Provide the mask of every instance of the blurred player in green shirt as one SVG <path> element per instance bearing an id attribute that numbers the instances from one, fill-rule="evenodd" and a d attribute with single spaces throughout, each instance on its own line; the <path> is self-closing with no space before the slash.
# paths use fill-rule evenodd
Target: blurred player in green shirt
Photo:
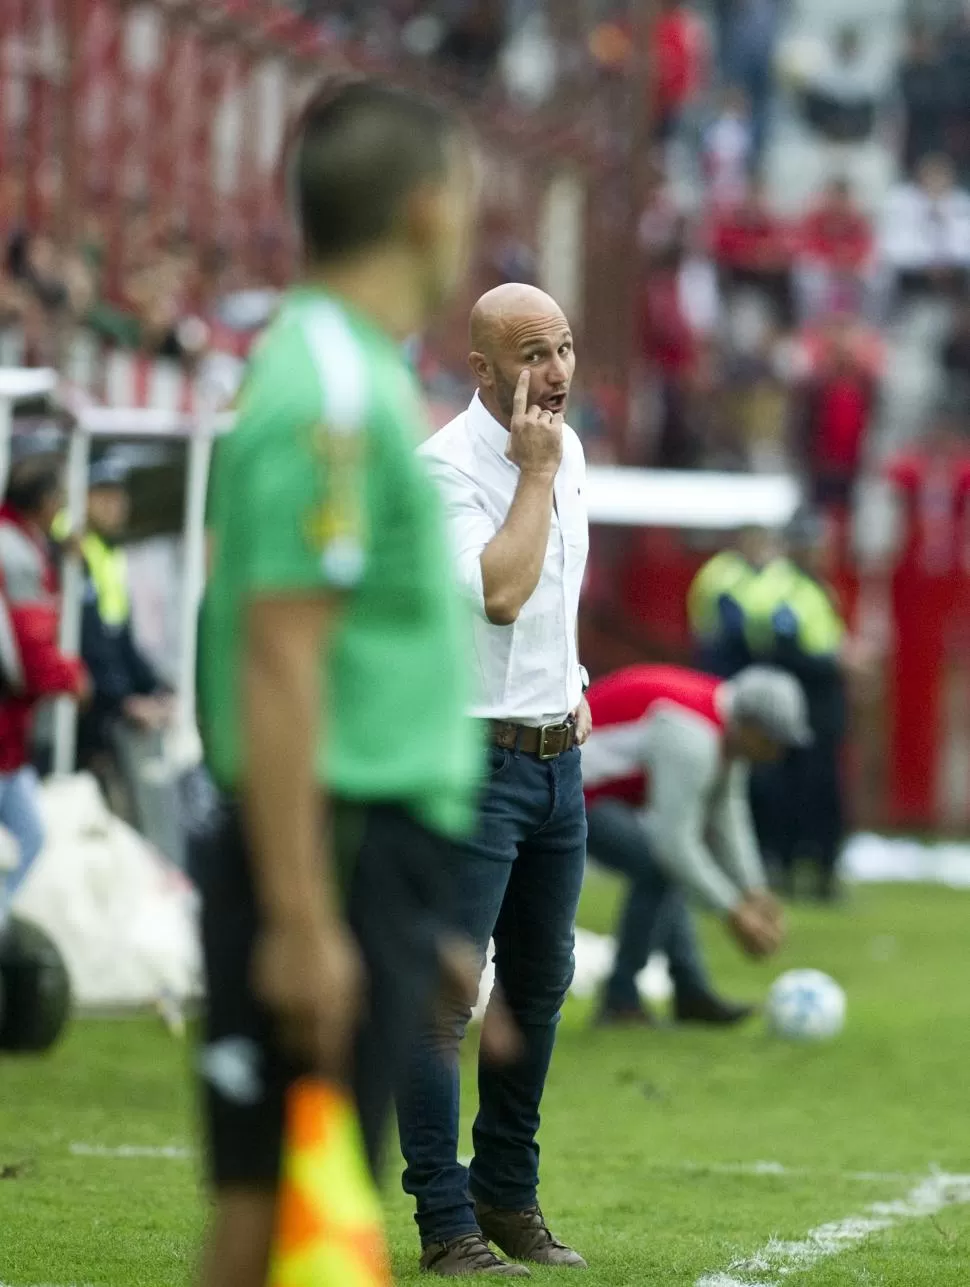
<path id="1" fill-rule="evenodd" d="M 207 765 L 222 794 L 217 819 L 196 846 L 194 866 L 201 889 L 209 1004 L 201 1062 L 216 1209 L 203 1277 L 206 1287 L 259 1287 L 265 1279 L 279 1177 L 284 1098 L 293 1081 L 309 1069 L 344 1078 L 354 1091 L 372 1167 L 396 1080 L 437 978 L 437 930 L 455 839 L 472 827 L 480 758 L 477 736 L 465 713 L 470 647 L 447 553 L 439 500 L 414 451 L 425 430 L 419 393 L 400 353 L 403 340 L 426 325 L 459 281 L 472 215 L 474 180 L 469 145 L 447 113 L 410 95 L 358 81 L 317 96 L 304 113 L 291 160 L 292 190 L 302 225 L 307 267 L 254 353 L 233 430 L 216 448 L 210 491 L 210 576 L 202 612 L 199 657 L 199 712 Z"/>

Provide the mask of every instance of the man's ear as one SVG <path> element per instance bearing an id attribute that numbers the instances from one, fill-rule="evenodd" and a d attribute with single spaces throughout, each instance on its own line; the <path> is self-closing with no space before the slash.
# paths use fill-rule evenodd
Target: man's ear
<path id="1" fill-rule="evenodd" d="M 484 354 L 477 352 L 471 352 L 468 359 L 470 368 L 478 385 L 488 388 L 492 387 L 494 382 L 492 374 L 491 364 Z"/>
<path id="2" fill-rule="evenodd" d="M 442 184 L 427 183 L 418 186 L 406 198 L 403 212 L 404 230 L 409 241 L 423 251 L 432 251 L 440 242 L 447 219 L 446 203 L 447 195 Z"/>

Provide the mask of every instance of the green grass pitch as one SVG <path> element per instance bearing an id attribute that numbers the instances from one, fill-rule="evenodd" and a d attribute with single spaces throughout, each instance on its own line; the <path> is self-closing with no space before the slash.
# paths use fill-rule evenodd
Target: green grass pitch
<path id="1" fill-rule="evenodd" d="M 717 979 L 731 995 L 758 997 L 781 968 L 810 965 L 832 972 L 848 990 L 847 1032 L 833 1044 L 805 1048 L 769 1039 L 758 1022 L 735 1033 L 676 1029 L 596 1034 L 588 1029 L 588 1006 L 569 1003 L 544 1107 L 542 1201 L 553 1227 L 590 1259 L 589 1287 L 693 1287 L 705 1274 L 764 1285 L 780 1280 L 769 1268 L 729 1269 L 775 1238 L 797 1241 L 819 1226 L 866 1212 L 874 1203 L 898 1200 L 932 1169 L 970 1174 L 970 895 L 932 888 L 888 887 L 857 890 L 844 908 L 797 908 L 784 957 L 766 967 L 744 963 L 714 923 L 703 927 Z M 204 1211 L 194 1159 L 177 1151 L 193 1142 L 193 1106 L 186 1051 L 149 1018 L 79 1022 L 49 1059 L 0 1061 L 0 1287 L 96 1284 L 100 1287 L 172 1287 L 189 1282 Z M 967 1287 L 970 1282 L 970 1205 L 953 1204 L 927 1218 L 902 1220 L 805 1269 L 780 1276 L 786 1287 Z M 389 1226 L 399 1283 L 417 1283 L 416 1248 L 407 1202 L 388 1176 Z M 591 929 L 608 930 L 617 889 L 603 877 L 589 883 L 581 920 Z M 97 1155 L 120 1146 L 176 1149 L 169 1157 Z M 561 1281 L 563 1273 L 534 1273 L 536 1282 Z M 757 1173 L 756 1162 L 781 1164 Z"/>

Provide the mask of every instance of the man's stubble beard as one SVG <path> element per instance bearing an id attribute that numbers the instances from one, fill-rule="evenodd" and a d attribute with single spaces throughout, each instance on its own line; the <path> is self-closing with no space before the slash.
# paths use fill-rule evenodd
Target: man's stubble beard
<path id="1" fill-rule="evenodd" d="M 505 421 L 510 427 L 514 409 L 515 385 L 506 380 L 498 368 L 493 368 L 495 387 L 495 397 L 496 403 Z"/>

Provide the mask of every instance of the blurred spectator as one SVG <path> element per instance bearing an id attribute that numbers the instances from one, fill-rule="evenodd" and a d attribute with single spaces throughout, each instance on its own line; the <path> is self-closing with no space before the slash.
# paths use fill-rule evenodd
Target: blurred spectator
<path id="1" fill-rule="evenodd" d="M 807 213 L 798 231 L 798 245 L 794 268 L 794 281 L 801 320 L 810 320 L 824 313 L 840 310 L 871 312 L 874 307 L 873 292 L 876 286 L 874 253 L 875 243 L 874 231 L 868 219 L 854 203 L 848 181 L 842 177 L 830 181 L 817 204 Z"/>
<path id="2" fill-rule="evenodd" d="M 791 316 L 790 270 L 792 246 L 790 231 L 783 220 L 774 213 L 769 204 L 763 179 L 753 177 L 742 200 L 715 215 L 712 237 L 713 256 L 728 287 L 750 286 L 767 296 L 784 319 Z"/>
<path id="3" fill-rule="evenodd" d="M 786 533 L 787 557 L 775 559 L 763 571 L 744 600 L 747 611 L 746 635 L 755 663 L 777 666 L 797 678 L 805 690 L 814 742 L 808 747 L 791 751 L 784 760 L 760 773 L 752 782 L 752 798 L 759 821 L 759 836 L 766 854 L 778 868 L 784 892 L 797 893 L 796 864 L 806 857 L 812 859 L 817 871 L 817 896 L 826 901 L 837 897 L 836 867 L 846 830 L 841 757 L 847 722 L 846 677 L 856 663 L 854 645 L 849 645 L 839 603 L 825 580 L 831 561 L 830 529 L 818 516 L 805 511 L 796 517 Z"/>
<path id="4" fill-rule="evenodd" d="M 87 316 L 94 298 L 93 278 L 80 255 L 63 255 L 49 237 L 18 228 L 11 237 L 6 254 L 6 274 L 0 289 L 0 307 L 23 328 L 28 357 L 39 363 L 52 363 L 56 358 L 57 325 L 64 320 L 81 321 Z"/>
<path id="5" fill-rule="evenodd" d="M 965 557 L 970 473 L 970 444 L 967 439 L 965 407 L 943 398 L 921 436 L 887 459 L 884 475 L 894 487 L 901 512 L 902 547 L 897 561 L 896 592 L 926 593 L 926 578 L 935 578 L 947 601 L 957 589 L 956 571 Z M 928 748 L 932 747 L 933 737 L 927 730 Z M 910 611 L 918 610 L 919 604 L 912 604 Z"/>
<path id="6" fill-rule="evenodd" d="M 924 157 L 944 150 L 948 122 L 953 100 L 951 81 L 939 55 L 937 38 L 925 23 L 915 22 L 909 25 L 906 49 L 898 69 L 898 91 L 903 115 L 902 126 L 903 140 L 902 149 L 903 163 L 907 174 L 912 174 L 919 161 Z"/>
<path id="7" fill-rule="evenodd" d="M 752 146 L 754 157 L 760 159 L 766 142 L 774 80 L 774 64 L 782 9 L 786 0 L 717 0 L 715 10 L 720 32 L 719 42 L 722 71 L 726 79 L 742 88 L 749 101 L 752 124 Z"/>
<path id="8" fill-rule="evenodd" d="M 944 30 L 942 69 L 946 85 L 948 110 L 944 150 L 953 162 L 962 182 L 970 183 L 970 3 L 962 0 L 959 12 Z"/>
<path id="9" fill-rule="evenodd" d="M 15 233 L 9 244 L 7 255 L 7 271 L 12 279 L 22 284 L 45 310 L 54 312 L 67 306 L 69 299 L 68 289 L 59 270 L 56 247 L 48 237 L 30 234 L 23 229 Z"/>
<path id="10" fill-rule="evenodd" d="M 696 457 L 692 463 L 695 467 L 726 472 L 743 472 L 749 468 L 750 462 L 743 424 L 731 414 L 732 408 L 728 397 L 727 372 L 724 353 L 716 342 L 698 342 L 694 363 L 688 375 L 686 413 L 696 444 Z"/>
<path id="11" fill-rule="evenodd" d="M 440 62 L 457 70 L 475 84 L 482 86 L 494 72 L 504 36 L 503 6 L 494 0 L 471 0 L 448 28 L 436 52 L 436 56 Z"/>
<path id="12" fill-rule="evenodd" d="M 878 386 L 871 364 L 867 363 L 858 343 L 857 328 L 851 317 L 836 315 L 825 326 L 824 344 L 818 360 L 797 394 L 796 442 L 815 506 L 843 508 L 848 506 L 861 469 L 867 436 L 876 411 Z"/>
<path id="13" fill-rule="evenodd" d="M 749 296 L 735 301 L 731 311 L 731 347 L 727 359 L 726 409 L 731 421 L 737 428 L 749 468 L 757 472 L 780 472 L 789 466 L 788 447 L 790 400 L 786 369 L 783 361 L 784 349 L 779 332 L 765 316 L 756 299 Z"/>
<path id="14" fill-rule="evenodd" d="M 696 240 L 684 219 L 679 220 L 670 242 L 653 256 L 641 297 L 641 351 L 658 382 L 661 404 L 660 428 L 655 461 L 658 467 L 687 468 L 698 464 L 707 394 L 718 370 L 710 340 L 719 322 L 720 300 L 716 273 L 712 264 L 698 251 Z"/>
<path id="15" fill-rule="evenodd" d="M 960 303 L 952 320 L 949 332 L 943 344 L 941 352 L 941 366 L 948 384 L 947 395 L 953 405 L 961 407 L 965 418 L 970 412 L 970 301 L 964 299 Z"/>
<path id="16" fill-rule="evenodd" d="M 721 109 L 703 135 L 703 160 L 709 198 L 717 204 L 729 204 L 739 201 L 745 193 L 754 152 L 754 136 L 748 100 L 743 90 L 733 87 L 724 92 Z"/>
<path id="17" fill-rule="evenodd" d="M 146 834 L 155 840 L 142 789 L 142 769 L 146 761 L 159 756 L 161 734 L 171 722 L 173 710 L 170 694 L 136 644 L 132 629 L 126 553 L 120 544 L 130 520 L 126 470 L 119 460 L 107 457 L 92 467 L 89 483 L 87 529 L 81 541 L 86 577 L 82 622 L 81 653 L 93 680 L 93 702 L 81 721 L 79 731 L 79 763 L 97 773 L 114 803 L 119 803 L 119 785 L 124 794 L 119 810 Z"/>
<path id="18" fill-rule="evenodd" d="M 813 128 L 834 143 L 856 143 L 866 141 L 873 133 L 883 85 L 883 70 L 866 48 L 859 28 L 847 25 L 839 29 L 833 43 L 827 47 L 818 66 L 808 72 L 802 86 L 803 107 L 806 118 Z"/>
<path id="19" fill-rule="evenodd" d="M 654 71 L 654 102 L 657 136 L 664 142 L 669 141 L 678 131 L 688 111 L 698 105 L 709 79 L 709 44 L 706 27 L 690 6 L 682 0 L 659 0 L 659 10 L 652 32 L 651 60 Z"/>
<path id="20" fill-rule="evenodd" d="M 683 216 L 667 180 L 661 155 L 655 149 L 645 165 L 642 180 L 644 192 L 643 197 L 644 203 L 638 226 L 638 243 L 649 258 L 668 249 L 677 239 Z"/>
<path id="21" fill-rule="evenodd" d="M 47 534 L 61 502 L 60 472 L 46 458 L 32 457 L 13 465 L 0 520 L 0 602 L 2 609 L 0 654 L 3 670 L 0 698 L 0 821 L 17 839 L 20 851 L 18 866 L 0 890 L 0 921 L 6 916 L 10 901 L 43 846 L 43 829 L 38 800 L 38 776 L 30 761 L 29 745 L 35 709 L 40 702 L 55 695 L 86 696 L 90 686 L 82 663 L 62 655 L 57 644 L 59 617 L 56 578 Z"/>
<path id="22" fill-rule="evenodd" d="M 965 283 L 970 262 L 970 194 L 956 186 L 952 164 L 942 154 L 923 158 L 918 167 L 914 182 L 902 182 L 889 192 L 883 211 L 879 236 L 879 254 L 889 274 L 891 285 L 905 290 L 951 289 Z"/>
<path id="23" fill-rule="evenodd" d="M 597 24 L 589 34 L 587 42 L 588 52 L 595 66 L 604 73 L 615 75 L 628 69 L 633 53 L 633 44 L 630 31 L 630 24 L 620 16 L 612 16 Z"/>
<path id="24" fill-rule="evenodd" d="M 640 329 L 641 351 L 657 381 L 660 400 L 659 434 L 653 463 L 660 468 L 690 468 L 696 464 L 698 453 L 695 426 L 690 422 L 689 407 L 692 374 L 697 356 L 697 341 L 684 307 L 681 289 L 680 272 L 683 262 L 683 246 L 677 243 L 657 257 L 648 274 L 641 296 Z"/>

